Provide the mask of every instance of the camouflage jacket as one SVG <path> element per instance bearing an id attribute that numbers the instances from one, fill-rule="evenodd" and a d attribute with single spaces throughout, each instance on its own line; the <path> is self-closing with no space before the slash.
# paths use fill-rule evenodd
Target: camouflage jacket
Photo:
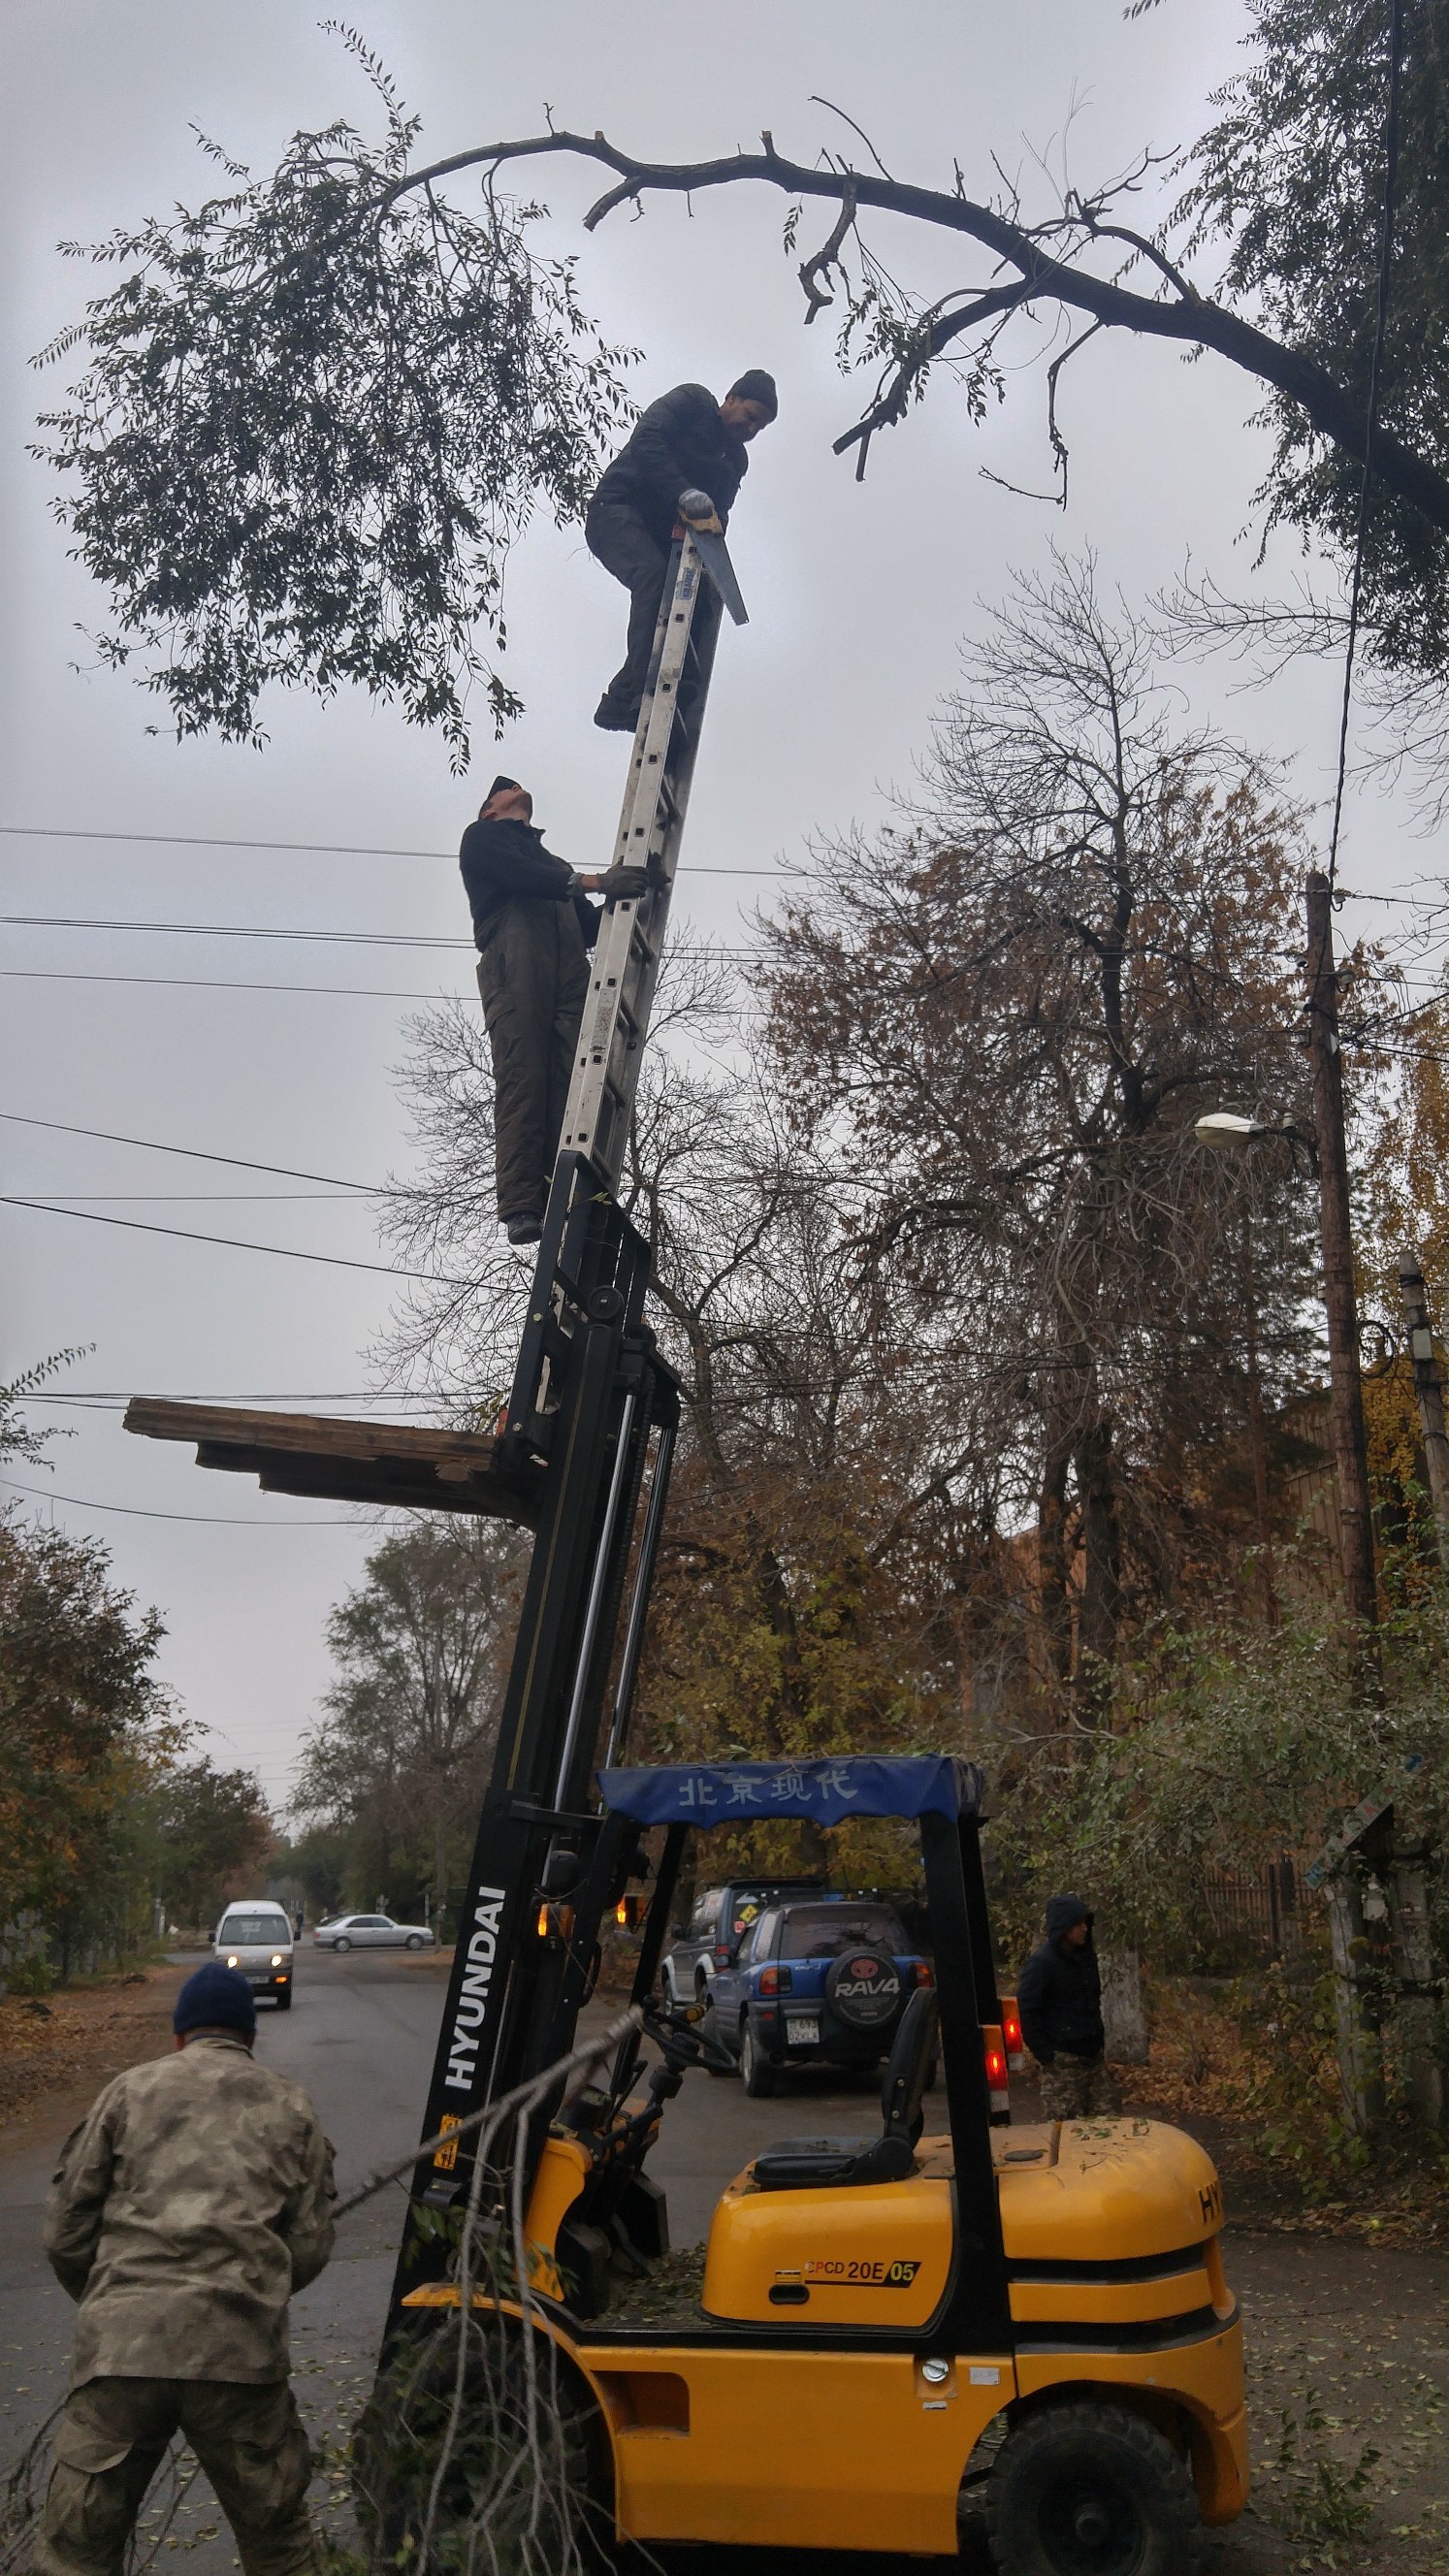
<path id="1" fill-rule="evenodd" d="M 332 2249 L 332 2151 L 303 2089 L 255 2062 L 239 2039 L 200 2033 L 181 2051 L 127 2070 L 109 2085 L 64 2145 L 46 2208 L 45 2249 L 59 2281 L 80 2306 L 71 2384 L 103 2376 L 266 2382 L 287 2378 L 289 2368 L 288 2297 L 320 2273 Z"/>

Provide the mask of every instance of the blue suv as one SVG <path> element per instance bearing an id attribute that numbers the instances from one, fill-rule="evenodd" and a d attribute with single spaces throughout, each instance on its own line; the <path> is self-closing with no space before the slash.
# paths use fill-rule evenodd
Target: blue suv
<path id="1" fill-rule="evenodd" d="M 911 1994 L 934 1981 L 930 1963 L 913 1948 L 897 1914 L 880 1900 L 824 1895 L 812 1901 L 777 1904 L 763 1912 L 732 1962 L 715 1970 L 710 1992 L 710 2029 L 738 2063 L 747 2093 L 756 2098 L 773 2093 L 780 2070 L 795 2065 L 825 2064 L 844 2069 L 874 2069 L 888 2053 Z"/>

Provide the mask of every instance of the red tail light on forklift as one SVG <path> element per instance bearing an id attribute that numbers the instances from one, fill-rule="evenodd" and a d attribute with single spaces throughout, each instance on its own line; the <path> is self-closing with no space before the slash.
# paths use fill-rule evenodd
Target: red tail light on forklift
<path id="1" fill-rule="evenodd" d="M 540 1940 L 560 1939 L 566 1941 L 572 1937 L 575 1919 L 574 1909 L 567 1905 L 545 1901 L 540 1906 L 537 1919 L 537 1932 Z"/>
<path id="2" fill-rule="evenodd" d="M 1000 1999 L 1003 2041 L 1006 2050 L 1009 2073 L 1016 2074 L 1023 2072 L 1025 2065 L 1025 2047 L 1017 2001 L 1015 1997 L 1007 1996 Z"/>
<path id="3" fill-rule="evenodd" d="M 615 1910 L 615 1919 L 619 1928 L 633 1932 L 638 1928 L 644 1916 L 644 1898 L 636 1893 L 625 1893 L 619 1900 Z"/>
<path id="4" fill-rule="evenodd" d="M 1007 2057 L 1001 2027 L 987 2025 L 982 2027 L 985 2070 L 989 2099 L 990 2116 L 994 2120 L 1008 2118 L 1010 2110 L 1009 2079 Z"/>

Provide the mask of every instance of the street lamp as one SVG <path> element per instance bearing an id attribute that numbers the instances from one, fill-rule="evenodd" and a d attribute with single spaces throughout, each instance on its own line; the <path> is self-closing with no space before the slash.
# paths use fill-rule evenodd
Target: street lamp
<path id="1" fill-rule="evenodd" d="M 1231 1112 L 1211 1112 L 1199 1118 L 1195 1126 L 1195 1133 L 1202 1142 L 1219 1148 L 1238 1149 L 1256 1138 L 1271 1132 L 1264 1124 L 1247 1117 Z"/>
<path id="2" fill-rule="evenodd" d="M 1218 1149 L 1241 1150 L 1263 1138 L 1277 1138 L 1288 1142 L 1297 1169 L 1297 1148 L 1303 1148 L 1310 1174 L 1317 1176 L 1319 1167 L 1316 1140 L 1311 1134 L 1292 1124 L 1273 1124 L 1227 1111 L 1214 1111 L 1196 1120 L 1194 1132 L 1200 1141 Z"/>

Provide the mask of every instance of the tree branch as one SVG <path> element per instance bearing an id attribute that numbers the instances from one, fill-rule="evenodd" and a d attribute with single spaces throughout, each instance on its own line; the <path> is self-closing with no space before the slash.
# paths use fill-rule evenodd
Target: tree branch
<path id="1" fill-rule="evenodd" d="M 935 190 L 860 172 L 793 163 L 771 149 L 679 164 L 642 160 L 624 152 L 603 136 L 557 131 L 530 138 L 504 139 L 469 149 L 407 174 L 387 191 L 383 202 L 470 168 L 494 169 L 513 161 L 563 155 L 591 160 L 616 172 L 618 181 L 585 214 L 585 229 L 593 230 L 616 205 L 653 193 L 693 194 L 716 187 L 749 183 L 768 185 L 790 195 L 869 207 L 975 240 L 1018 274 L 1017 302 L 1055 301 L 1114 329 L 1211 350 L 1292 402 L 1320 436 L 1361 463 L 1366 459 L 1366 424 L 1361 400 L 1307 353 L 1285 346 L 1244 318 L 1182 285 L 1171 297 L 1148 296 L 1101 277 L 1047 251 L 1038 232 L 961 193 Z M 1373 467 L 1386 487 L 1418 507 L 1434 525 L 1449 532 L 1449 477 L 1380 424 L 1373 436 Z"/>

